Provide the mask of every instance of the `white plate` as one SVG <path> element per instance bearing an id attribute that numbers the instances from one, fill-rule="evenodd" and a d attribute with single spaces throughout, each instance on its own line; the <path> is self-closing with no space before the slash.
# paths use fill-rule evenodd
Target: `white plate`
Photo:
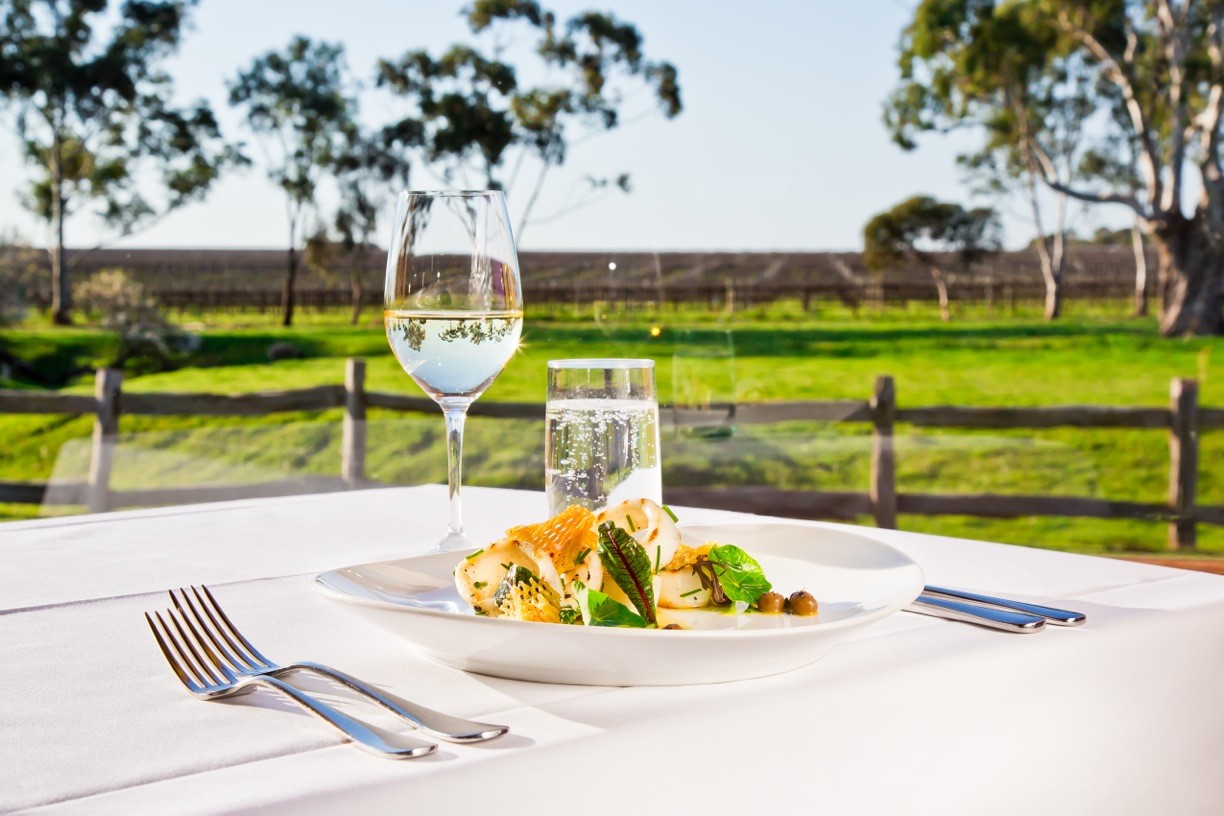
<path id="1" fill-rule="evenodd" d="M 776 590 L 784 594 L 805 588 L 817 598 L 821 612 L 815 616 L 736 614 L 710 609 L 682 612 L 659 610 L 662 624 L 678 620 L 691 629 L 666 631 L 554 625 L 476 616 L 453 588 L 452 570 L 465 553 L 444 553 L 348 567 L 316 575 L 313 587 L 366 620 L 403 638 L 422 654 L 441 663 L 472 672 L 529 681 L 597 685 L 669 685 L 731 681 L 780 673 L 806 665 L 823 656 L 846 631 L 895 613 L 917 597 L 925 581 L 921 568 L 906 555 L 871 537 L 835 529 L 784 523 L 681 526 L 685 539 L 693 544 L 713 540 L 739 546 L 757 558 Z"/>

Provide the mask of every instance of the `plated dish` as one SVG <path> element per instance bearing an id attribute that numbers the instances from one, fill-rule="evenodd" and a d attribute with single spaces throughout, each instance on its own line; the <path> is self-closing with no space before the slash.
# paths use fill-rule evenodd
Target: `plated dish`
<path id="1" fill-rule="evenodd" d="M 815 524 L 762 522 L 719 525 L 676 525 L 680 543 L 696 549 L 711 541 L 732 543 L 753 557 L 772 584 L 788 589 L 806 588 L 819 602 L 819 615 L 763 614 L 736 605 L 658 610 L 662 624 L 679 623 L 684 632 L 617 626 L 542 625 L 536 622 L 477 614 L 456 586 L 456 567 L 463 554 L 445 553 L 351 566 L 322 573 L 313 580 L 315 589 L 361 618 L 396 635 L 426 657 L 463 670 L 529 681 L 598 685 L 670 685 L 727 681 L 770 675 L 798 668 L 819 659 L 848 632 L 898 611 L 919 595 L 924 582 L 922 569 L 905 554 L 865 534 Z"/>

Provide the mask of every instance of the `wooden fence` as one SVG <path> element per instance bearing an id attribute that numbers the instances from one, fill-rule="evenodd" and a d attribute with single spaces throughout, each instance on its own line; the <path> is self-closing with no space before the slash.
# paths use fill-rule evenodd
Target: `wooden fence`
<path id="1" fill-rule="evenodd" d="M 867 491 L 800 491 L 766 487 L 669 487 L 666 492 L 669 502 L 801 518 L 851 519 L 871 514 L 879 527 L 896 528 L 898 514 L 974 516 L 996 518 L 1041 516 L 1144 519 L 1168 522 L 1169 549 L 1195 548 L 1197 523 L 1224 524 L 1224 506 L 1206 506 L 1196 503 L 1200 432 L 1224 428 L 1224 409 L 1199 407 L 1197 381 L 1173 379 L 1169 407 L 1120 407 L 1074 406 L 1015 408 L 937 406 L 900 409 L 892 377 L 880 376 L 870 400 L 804 401 L 712 405 L 700 410 L 664 406 L 660 413 L 664 427 L 722 424 L 748 425 L 793 421 L 869 423 L 872 428 L 870 483 Z M 365 472 L 367 408 L 409 412 L 437 412 L 431 399 L 365 390 L 365 361 L 349 359 L 343 385 L 241 395 L 122 393 L 122 372 L 108 369 L 97 372 L 94 396 L 0 390 L 0 413 L 94 414 L 89 475 L 86 483 L 58 484 L 50 494 L 46 483 L 0 482 L 0 502 L 84 505 L 93 513 L 126 506 L 145 506 L 373 487 Z M 1170 440 L 1170 472 L 1167 502 L 1148 503 L 1065 496 L 898 493 L 896 471 L 895 426 L 900 423 L 919 427 L 997 429 L 1073 427 L 1104 429 L 1134 428 L 1166 431 Z M 110 477 L 121 415 L 162 415 L 254 416 L 283 412 L 323 410 L 343 407 L 340 476 L 333 478 L 305 478 L 255 484 L 119 490 L 110 488 Z M 479 402 L 472 404 L 471 416 L 541 421 L 545 417 L 543 404 Z"/>

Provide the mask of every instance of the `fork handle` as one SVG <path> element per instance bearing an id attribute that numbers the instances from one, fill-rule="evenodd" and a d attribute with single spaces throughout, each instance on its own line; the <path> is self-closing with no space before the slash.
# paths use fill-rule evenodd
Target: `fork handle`
<path id="1" fill-rule="evenodd" d="M 283 666 L 282 671 L 308 671 L 328 677 L 371 699 L 397 715 L 417 725 L 422 731 L 436 738 L 458 743 L 483 741 L 502 735 L 510 729 L 506 726 L 468 720 L 448 715 L 400 698 L 376 688 L 340 671 L 322 664 L 306 661 Z"/>
<path id="2" fill-rule="evenodd" d="M 260 675 L 247 677 L 241 681 L 241 685 L 262 685 L 278 690 L 337 729 L 358 746 L 378 756 L 394 759 L 402 759 L 426 755 L 436 750 L 436 745 L 405 737 L 403 746 L 391 745 L 365 725 L 317 699 L 274 677 Z"/>

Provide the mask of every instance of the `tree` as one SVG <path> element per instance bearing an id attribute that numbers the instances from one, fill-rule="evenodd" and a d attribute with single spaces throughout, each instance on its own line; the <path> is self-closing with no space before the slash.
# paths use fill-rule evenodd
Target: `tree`
<path id="1" fill-rule="evenodd" d="M 258 57 L 229 84 L 229 104 L 245 108 L 246 123 L 262 145 L 268 178 L 284 191 L 289 234 L 286 273 L 282 294 L 282 324 L 292 326 L 295 303 L 295 283 L 300 264 L 299 245 L 307 217 L 317 210 L 316 198 L 321 182 L 331 173 L 349 135 L 354 131 L 357 106 L 344 60 L 343 46 L 297 37 L 281 52 L 272 51 Z"/>
<path id="2" fill-rule="evenodd" d="M 69 321 L 71 306 L 68 263 L 65 254 L 65 222 L 68 216 L 91 200 L 102 205 L 99 214 L 122 235 L 129 234 L 173 210 L 202 197 L 228 164 L 242 160 L 236 150 L 224 144 L 211 109 L 201 100 L 184 109 L 172 106 L 173 82 L 162 66 L 177 49 L 193 0 L 129 0 L 113 10 L 108 0 L 0 0 L 0 103 L 12 111 L 24 158 L 36 174 L 26 204 L 49 225 L 53 319 L 61 324 Z M 160 192 L 153 198 L 139 180 L 159 176 Z"/>
<path id="3" fill-rule="evenodd" d="M 1161 332 L 1166 335 L 1224 333 L 1224 171 L 1220 159 L 1220 133 L 1224 104 L 1224 0 L 1034 0 L 1025 3 L 988 0 L 921 0 L 901 39 L 901 84 L 890 103 L 888 120 L 898 141 L 910 147 L 919 132 L 945 130 L 1010 114 L 1034 122 L 1038 110 L 1028 100 L 1004 94 L 1016 54 L 1023 54 L 1023 68 L 1036 76 L 1057 79 L 1079 69 L 1087 73 L 1091 105 L 1098 112 L 1083 135 L 1091 144 L 1072 179 L 1060 178 L 1040 129 L 1017 131 L 1018 149 L 1031 157 L 1046 188 L 1087 203 L 1119 205 L 1130 209 L 1157 250 L 1162 294 Z M 1191 177 L 1198 181 L 1198 195 L 1190 201 Z"/>
<path id="4" fill-rule="evenodd" d="M 397 60 L 380 60 L 376 84 L 411 102 L 411 112 L 387 130 L 401 131 L 422 142 L 427 160 L 440 166 L 446 182 L 478 175 L 486 186 L 513 190 L 525 165 L 534 164 L 536 173 L 521 209 L 517 237 L 522 237 L 550 170 L 563 164 L 572 144 L 621 125 L 625 86 L 646 84 L 667 119 L 682 112 L 677 70 L 671 63 L 648 61 L 642 51 L 642 35 L 633 25 L 608 14 L 583 11 L 561 24 L 552 13 L 531 0 L 475 0 L 466 13 L 473 34 L 495 36 L 514 26 L 526 26 L 535 38 L 534 53 L 540 57 L 546 81 L 534 86 L 521 86 L 515 66 L 501 59 L 503 48 L 496 41 L 490 55 L 468 44 L 455 45 L 437 58 L 424 50 L 409 51 Z M 584 194 L 535 221 L 546 221 L 590 203 L 611 190 L 629 191 L 629 175 L 622 173 L 612 178 L 586 178 Z"/>
<path id="5" fill-rule="evenodd" d="M 930 274 L 937 290 L 942 320 L 949 321 L 951 317 L 948 288 L 941 254 L 954 253 L 961 264 L 967 264 L 999 249 L 1000 226 L 995 211 L 985 208 L 965 209 L 958 204 L 940 202 L 928 196 L 914 196 L 873 217 L 864 228 L 864 261 L 870 270 L 881 271 L 912 260 L 921 264 Z"/>

